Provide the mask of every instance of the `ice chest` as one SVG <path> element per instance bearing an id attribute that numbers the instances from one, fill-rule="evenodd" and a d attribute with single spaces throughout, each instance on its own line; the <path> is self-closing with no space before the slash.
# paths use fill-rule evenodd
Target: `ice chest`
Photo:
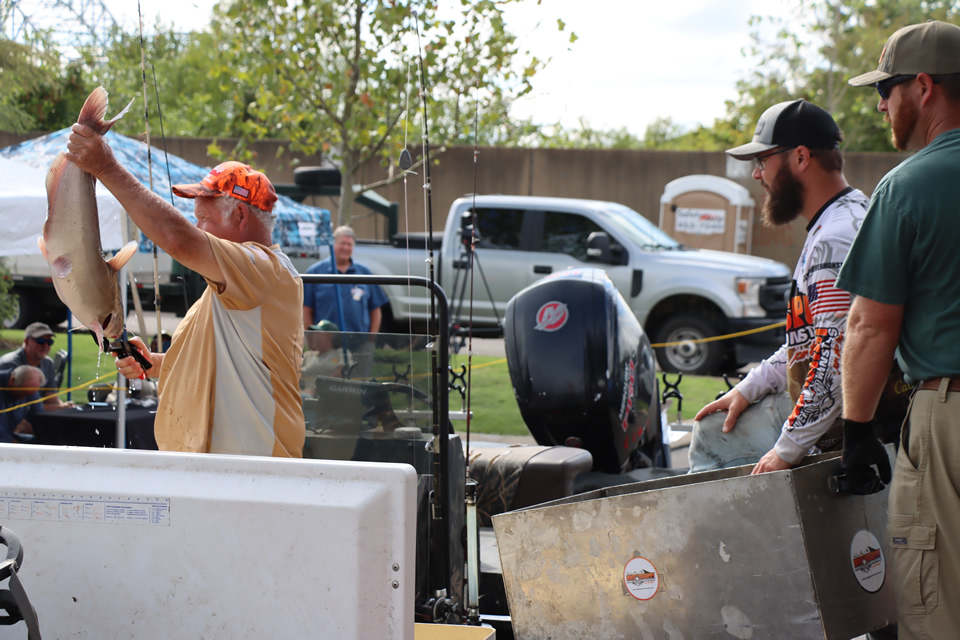
<path id="1" fill-rule="evenodd" d="M 749 466 L 611 487 L 493 517 L 509 610 L 517 638 L 649 638 L 826 639 L 846 640 L 895 622 L 896 612 L 890 574 L 886 528 L 887 490 L 867 497 L 830 493 L 827 479 L 839 469 L 839 456 L 827 454 L 792 470 L 751 476 Z"/>

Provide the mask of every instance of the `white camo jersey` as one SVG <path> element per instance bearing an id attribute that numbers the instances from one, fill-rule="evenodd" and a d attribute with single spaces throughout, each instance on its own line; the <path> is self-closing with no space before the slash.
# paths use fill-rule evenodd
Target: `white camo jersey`
<path id="1" fill-rule="evenodd" d="M 850 305 L 850 294 L 836 287 L 837 275 L 865 215 L 869 201 L 861 191 L 847 188 L 824 206 L 807 227 L 808 233 L 794 273 L 786 327 L 786 341 L 778 351 L 754 368 L 736 388 L 751 403 L 768 394 L 787 390 L 795 404 L 794 410 L 784 424 L 774 450 L 781 459 L 790 464 L 796 464 L 810 451 L 815 452 L 837 446 L 841 437 L 839 422 L 842 407 L 840 366 L 846 320 Z"/>

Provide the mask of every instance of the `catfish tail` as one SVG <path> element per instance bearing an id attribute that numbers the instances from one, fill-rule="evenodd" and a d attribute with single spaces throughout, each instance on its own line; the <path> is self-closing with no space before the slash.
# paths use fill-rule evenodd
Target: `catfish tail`
<path id="1" fill-rule="evenodd" d="M 123 110 L 113 118 L 109 120 L 104 120 L 108 105 L 108 98 L 106 90 L 102 86 L 98 86 L 87 98 L 82 108 L 77 123 L 89 126 L 103 136 L 113 125 L 118 120 L 129 110 L 132 105 L 135 98 L 131 100 Z"/>

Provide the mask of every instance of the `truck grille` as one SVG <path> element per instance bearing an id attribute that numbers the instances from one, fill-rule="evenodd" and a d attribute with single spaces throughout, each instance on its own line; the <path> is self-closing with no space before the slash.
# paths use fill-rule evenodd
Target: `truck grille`
<path id="1" fill-rule="evenodd" d="M 766 284 L 760 288 L 759 297 L 759 303 L 769 316 L 785 315 L 788 308 L 788 298 L 790 293 L 792 280 L 788 277 L 768 279 Z"/>

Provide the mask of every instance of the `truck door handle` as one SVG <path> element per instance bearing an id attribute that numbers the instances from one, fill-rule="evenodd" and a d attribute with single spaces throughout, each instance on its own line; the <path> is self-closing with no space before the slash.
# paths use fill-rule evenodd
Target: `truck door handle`
<path id="1" fill-rule="evenodd" d="M 552 273 L 552 267 L 540 265 L 536 265 L 533 269 L 534 273 L 539 274 L 548 274 Z"/>

